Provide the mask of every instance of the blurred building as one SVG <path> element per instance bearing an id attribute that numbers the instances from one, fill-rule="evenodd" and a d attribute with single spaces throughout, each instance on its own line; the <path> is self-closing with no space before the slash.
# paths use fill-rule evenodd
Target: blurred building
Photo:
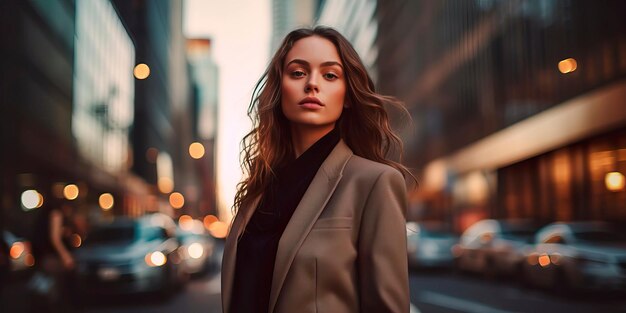
<path id="1" fill-rule="evenodd" d="M 136 47 L 135 88 L 135 121 L 131 130 L 131 139 L 133 143 L 132 171 L 141 177 L 154 187 L 151 194 L 156 195 L 149 203 L 148 211 L 162 211 L 174 216 L 183 213 L 195 214 L 198 208 L 199 192 L 193 161 L 188 152 L 194 137 L 193 131 L 194 95 L 193 86 L 185 51 L 185 39 L 182 32 L 183 0 L 169 1 L 112 0 L 127 28 Z M 175 192 L 175 204 L 170 203 Z"/>
<path id="2" fill-rule="evenodd" d="M 315 18 L 320 5 L 322 1 L 310 0 L 272 0 L 272 32 L 270 50 L 270 55 L 273 55 L 285 36 L 291 31 L 299 27 L 309 27 L 314 24 Z"/>
<path id="3" fill-rule="evenodd" d="M 1 1 L 0 6 L 0 60 L 2 71 L 0 80 L 1 158 L 0 162 L 2 219 L 19 235 L 29 237 L 33 235 L 33 224 L 40 207 L 50 206 L 57 199 L 66 199 L 76 211 L 84 213 L 121 210 L 130 184 L 136 177 L 129 173 L 129 145 L 128 128 L 133 119 L 132 111 L 134 91 L 131 72 L 135 49 L 110 2 L 106 0 L 79 2 L 68 0 L 50 1 L 30 0 L 26 1 Z M 105 203 L 99 201 L 102 194 L 110 195 Z"/>
<path id="4" fill-rule="evenodd" d="M 215 189 L 215 140 L 217 136 L 218 98 L 218 85 L 219 73 L 218 68 L 212 56 L 211 39 L 196 38 L 187 40 L 187 56 L 191 65 L 191 71 L 195 87 L 197 100 L 194 108 L 195 118 L 192 122 L 195 136 L 194 140 L 202 145 L 203 151 L 198 151 L 198 159 L 195 163 L 195 166 L 198 171 L 202 184 L 201 184 L 199 209 L 202 214 L 212 214 L 217 215 L 217 207 Z"/>
<path id="5" fill-rule="evenodd" d="M 121 1 L 99 0 L 81 1 L 53 0 L 0 1 L 0 76 L 0 151 L 0 219 L 17 234 L 28 238 L 33 235 L 35 221 L 40 207 L 49 206 L 58 199 L 64 199 L 81 215 L 97 219 L 109 215 L 140 215 L 148 211 L 162 211 L 172 214 L 197 213 L 199 205 L 198 175 L 189 151 L 189 146 L 197 135 L 193 125 L 196 118 L 194 91 L 182 33 L 182 1 Z M 178 193 L 170 202 L 173 191 Z"/>
<path id="6" fill-rule="evenodd" d="M 622 20 L 626 10 L 626 2 L 570 0 L 540 1 L 453 1 L 417 0 L 413 1 L 378 1 L 376 11 L 378 26 L 376 67 L 380 92 L 397 96 L 405 102 L 413 118 L 414 130 L 403 132 L 407 164 L 416 169 L 422 185 L 411 197 L 410 218 L 449 220 L 460 230 L 482 217 L 511 218 L 531 218 L 541 222 L 579 220 L 601 220 L 626 222 L 626 192 L 624 185 L 626 162 L 626 25 Z"/>
<path id="7" fill-rule="evenodd" d="M 377 76 L 377 68 L 375 65 L 378 55 L 378 48 L 375 41 L 378 34 L 378 21 L 376 15 L 377 0 L 336 0 L 334 1 L 319 1 L 320 5 L 320 9 L 317 18 L 317 24 L 333 27 L 348 39 L 358 53 L 373 79 L 376 80 Z"/>

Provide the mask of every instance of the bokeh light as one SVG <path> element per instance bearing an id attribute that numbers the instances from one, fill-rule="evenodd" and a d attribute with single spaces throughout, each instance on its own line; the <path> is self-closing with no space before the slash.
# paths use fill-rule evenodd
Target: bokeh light
<path id="1" fill-rule="evenodd" d="M 195 159 L 199 159 L 203 157 L 205 153 L 205 149 L 203 145 L 202 144 L 198 142 L 193 142 L 195 143 L 190 144 L 189 149 L 189 153 L 191 157 Z"/>
<path id="2" fill-rule="evenodd" d="M 577 61 L 573 58 L 568 58 L 564 60 L 563 60 L 558 63 L 558 68 L 561 73 L 565 74 L 573 72 L 577 69 Z"/>
<path id="3" fill-rule="evenodd" d="M 111 193 L 104 193 L 99 196 L 99 203 L 100 207 L 104 210 L 109 210 L 113 207 L 114 203 L 114 199 Z"/>
<path id="4" fill-rule="evenodd" d="M 179 209 L 183 207 L 185 202 L 185 198 L 184 197 L 181 193 L 177 192 L 174 192 L 170 194 L 169 198 L 169 202 L 172 207 L 176 209 Z"/>
<path id="5" fill-rule="evenodd" d="M 63 192 L 64 197 L 68 200 L 74 200 L 78 197 L 79 193 L 79 189 L 77 185 L 73 184 L 69 184 L 64 187 Z"/>
<path id="6" fill-rule="evenodd" d="M 139 63 L 141 64 L 137 64 L 134 69 L 134 76 L 138 79 L 142 80 L 147 78 L 150 74 L 150 69 L 148 65 L 143 63 Z"/>
<path id="7" fill-rule="evenodd" d="M 610 172 L 605 175 L 605 184 L 607 189 L 614 192 L 620 191 L 624 189 L 625 183 L 625 178 L 623 174 L 619 172 Z"/>
<path id="8" fill-rule="evenodd" d="M 30 189 L 32 190 L 27 190 L 22 193 L 21 196 L 21 201 L 22 207 L 26 210 L 30 210 L 41 207 L 43 204 L 43 197 L 40 193 L 35 190 Z"/>

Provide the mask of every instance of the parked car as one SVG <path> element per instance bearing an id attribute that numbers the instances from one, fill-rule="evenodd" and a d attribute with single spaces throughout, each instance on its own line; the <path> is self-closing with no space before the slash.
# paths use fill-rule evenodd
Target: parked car
<path id="1" fill-rule="evenodd" d="M 194 227 L 193 229 L 185 230 L 179 227 L 177 229 L 177 236 L 181 243 L 180 252 L 182 259 L 183 270 L 188 274 L 197 274 L 202 273 L 210 269 L 214 264 L 214 257 L 213 255 L 215 243 L 213 238 L 209 236 L 201 222 L 200 222 L 199 227 Z"/>
<path id="2" fill-rule="evenodd" d="M 181 258 L 179 252 L 180 243 L 175 236 L 175 224 L 171 218 L 162 214 L 152 214 L 137 219 L 117 218 L 111 222 L 97 226 L 94 230 L 88 233 L 82 246 L 74 251 L 77 264 L 76 277 L 76 283 L 77 291 L 82 293 L 97 294 L 148 292 L 158 291 L 168 293 L 183 282 L 185 277 L 181 264 Z"/>
<path id="3" fill-rule="evenodd" d="M 464 231 L 460 238 L 459 244 L 454 248 L 454 252 L 457 257 L 456 263 L 459 270 L 481 273 L 489 277 L 494 277 L 500 275 L 513 275 L 519 273 L 526 256 L 526 251 L 531 248 L 532 239 L 537 227 L 531 222 L 527 220 L 506 220 L 486 219 L 477 222 Z"/>
<path id="4" fill-rule="evenodd" d="M 556 291 L 579 290 L 608 289 L 626 290 L 626 238 L 623 234 L 616 231 L 610 224 L 599 222 L 557 222 L 546 226 L 540 230 L 535 237 L 535 247 L 527 253 L 527 261 L 524 265 L 524 276 L 527 282 L 533 285 L 552 288 Z"/>
<path id="5" fill-rule="evenodd" d="M 453 246 L 458 242 L 458 237 L 449 231 L 445 224 L 407 222 L 407 242 L 408 260 L 410 268 L 439 267 L 447 267 L 453 265 L 454 259 L 452 251 Z"/>

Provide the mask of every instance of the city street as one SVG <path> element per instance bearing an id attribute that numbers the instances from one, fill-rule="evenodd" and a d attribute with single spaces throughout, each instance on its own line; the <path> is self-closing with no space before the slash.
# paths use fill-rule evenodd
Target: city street
<path id="1" fill-rule="evenodd" d="M 102 299 L 88 303 L 85 308 L 84 312 L 89 313 L 155 313 L 159 312 L 184 313 L 221 313 L 220 292 L 220 278 L 219 273 L 210 273 L 192 280 L 178 293 L 169 299 L 161 299 L 153 296 L 131 297 L 119 297 L 110 302 L 110 299 Z"/>
<path id="2" fill-rule="evenodd" d="M 547 312 L 553 313 L 558 312 L 604 312 L 626 312 L 626 299 L 622 296 L 620 300 L 615 296 L 608 296 L 600 298 L 591 296 L 556 296 L 543 291 L 528 289 L 507 281 L 491 282 L 477 276 L 469 276 L 438 271 L 430 273 L 412 273 L 410 278 L 411 296 L 412 303 L 423 313 L 455 313 L 459 312 L 474 313 L 493 313 L 526 312 L 538 313 Z"/>
<path id="3" fill-rule="evenodd" d="M 193 313 L 252 312 L 258 307 L 288 313 L 335 313 L 351 310 L 368 313 L 547 313 L 626 312 L 626 1 L 573 0 L 336 0 L 162 0 L 0 0 L 0 313 Z"/>
<path id="4" fill-rule="evenodd" d="M 604 312 L 626 312 L 626 300 L 614 296 L 601 298 L 590 296 L 556 296 L 543 291 L 528 289 L 506 281 L 486 281 L 480 277 L 449 273 L 442 271 L 412 272 L 410 277 L 411 301 L 419 313 L 451 313 L 464 312 L 468 313 L 551 312 Z M 112 301 L 106 300 L 89 303 L 84 311 L 90 313 L 117 313 L 136 312 L 140 313 L 161 312 L 181 313 L 186 312 L 221 312 L 219 273 L 210 273 L 192 280 L 178 293 L 170 299 L 161 299 L 157 301 L 152 297 L 117 298 Z"/>

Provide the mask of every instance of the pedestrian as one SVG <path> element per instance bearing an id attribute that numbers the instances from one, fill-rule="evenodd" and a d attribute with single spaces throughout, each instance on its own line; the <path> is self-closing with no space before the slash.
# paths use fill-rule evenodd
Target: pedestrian
<path id="1" fill-rule="evenodd" d="M 73 311 L 71 283 L 72 275 L 75 265 L 75 260 L 71 253 L 70 237 L 73 232 L 72 215 L 72 207 L 63 200 L 51 198 L 40 210 L 37 222 L 33 246 L 35 257 L 37 261 L 37 275 L 45 281 L 49 281 L 50 288 L 43 289 L 45 300 L 35 305 L 50 312 L 69 312 Z"/>
<path id="2" fill-rule="evenodd" d="M 243 140 L 243 164 L 247 177 L 239 184 L 234 206 L 236 213 L 224 250 L 222 274 L 222 304 L 224 313 L 363 312 L 409 312 L 409 301 L 405 222 L 406 192 L 405 177 L 413 177 L 404 166 L 386 158 L 387 151 L 401 151 L 401 143 L 390 127 L 384 105 L 389 104 L 403 108 L 395 99 L 377 94 L 374 85 L 356 51 L 342 35 L 332 28 L 318 26 L 294 30 L 286 36 L 255 89 L 248 113 L 253 120 L 254 128 Z"/>

